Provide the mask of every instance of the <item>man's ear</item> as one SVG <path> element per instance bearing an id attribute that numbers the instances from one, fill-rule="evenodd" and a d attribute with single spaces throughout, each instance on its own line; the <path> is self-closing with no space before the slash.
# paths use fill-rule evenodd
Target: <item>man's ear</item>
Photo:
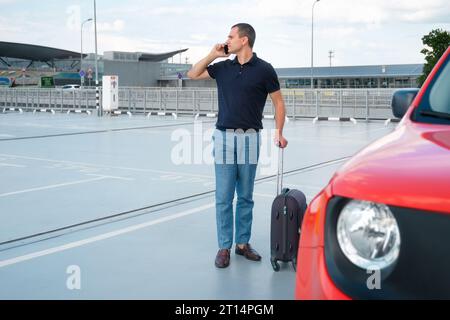
<path id="1" fill-rule="evenodd" d="M 246 36 L 242 37 L 242 41 L 243 45 L 244 45 L 249 43 L 248 38 L 249 37 Z"/>

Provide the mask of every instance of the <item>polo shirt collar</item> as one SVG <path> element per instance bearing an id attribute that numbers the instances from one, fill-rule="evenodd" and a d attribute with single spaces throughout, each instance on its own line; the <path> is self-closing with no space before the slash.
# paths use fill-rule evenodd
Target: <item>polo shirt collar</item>
<path id="1" fill-rule="evenodd" d="M 253 53 L 253 55 L 251 59 L 243 65 L 249 64 L 250 65 L 254 65 L 257 59 L 257 57 L 256 53 Z M 240 63 L 237 56 L 236 56 L 232 62 L 234 63 L 232 64 L 240 64 Z"/>

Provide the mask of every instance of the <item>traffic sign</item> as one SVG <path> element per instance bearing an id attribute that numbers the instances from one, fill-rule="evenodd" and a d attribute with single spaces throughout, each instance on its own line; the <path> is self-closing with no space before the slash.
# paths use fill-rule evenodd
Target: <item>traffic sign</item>
<path id="1" fill-rule="evenodd" d="M 88 73 L 87 77 L 88 79 L 92 79 L 92 75 L 93 71 L 90 67 L 87 72 Z"/>
<path id="2" fill-rule="evenodd" d="M 80 70 L 79 74 L 82 79 L 85 75 L 85 71 L 84 70 Z"/>

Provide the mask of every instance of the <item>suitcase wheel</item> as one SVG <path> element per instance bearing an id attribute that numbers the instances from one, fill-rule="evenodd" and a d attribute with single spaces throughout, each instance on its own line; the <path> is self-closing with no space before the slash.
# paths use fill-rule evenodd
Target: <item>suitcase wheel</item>
<path id="1" fill-rule="evenodd" d="M 276 259 L 271 259 L 271 263 L 274 270 L 274 271 L 278 272 L 280 270 L 280 266 Z"/>

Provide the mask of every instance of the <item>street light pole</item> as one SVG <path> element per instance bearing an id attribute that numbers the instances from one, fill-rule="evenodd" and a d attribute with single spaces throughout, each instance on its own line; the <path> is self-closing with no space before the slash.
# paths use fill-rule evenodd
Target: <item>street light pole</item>
<path id="1" fill-rule="evenodd" d="M 311 89 L 315 88 L 314 87 L 313 78 L 313 33 L 314 35 L 313 31 L 314 11 L 314 7 L 316 3 L 320 1 L 321 0 L 316 0 L 313 4 L 312 8 L 312 12 L 311 29 Z"/>
<path id="2" fill-rule="evenodd" d="M 93 20 L 94 19 L 90 18 L 86 20 L 81 24 L 81 39 L 80 56 L 80 72 L 82 69 L 83 51 L 83 28 L 84 24 L 88 22 Z M 84 77 L 81 77 L 81 86 L 83 86 L 84 82 Z"/>
<path id="3" fill-rule="evenodd" d="M 98 71 L 98 61 L 97 38 L 97 28 L 96 9 L 96 0 L 94 0 L 94 18 L 95 38 L 95 73 L 96 93 L 96 107 L 98 111 L 98 115 L 99 117 L 103 116 L 103 111 L 101 105 L 100 107 L 99 98 L 99 90 Z"/>

